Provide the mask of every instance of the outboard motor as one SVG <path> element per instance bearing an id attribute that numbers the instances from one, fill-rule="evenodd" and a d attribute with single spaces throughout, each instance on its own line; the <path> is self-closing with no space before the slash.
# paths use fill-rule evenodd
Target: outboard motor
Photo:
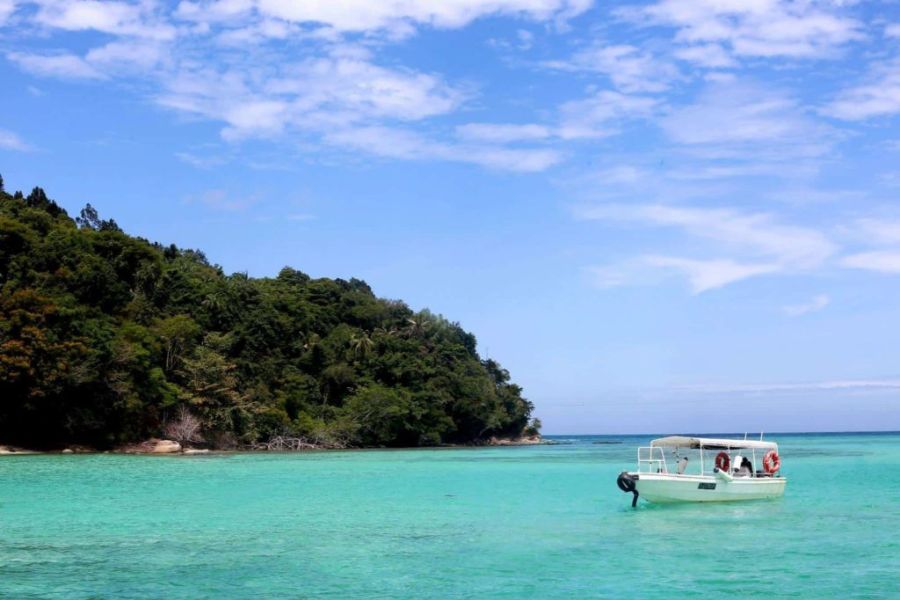
<path id="1" fill-rule="evenodd" d="M 617 485 L 624 493 L 632 493 L 633 495 L 632 507 L 636 507 L 639 495 L 639 493 L 636 488 L 636 482 L 639 477 L 637 474 L 631 474 L 626 471 L 622 471 L 617 478 Z"/>

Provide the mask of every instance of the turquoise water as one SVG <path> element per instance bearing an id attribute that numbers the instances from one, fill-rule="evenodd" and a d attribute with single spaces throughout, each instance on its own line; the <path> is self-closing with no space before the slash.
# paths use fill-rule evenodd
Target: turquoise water
<path id="1" fill-rule="evenodd" d="M 0 457 L 0 599 L 126 599 L 513 598 L 899 598 L 900 586 L 900 434 L 777 436 L 789 480 L 786 496 L 779 500 L 717 505 L 630 506 L 631 497 L 616 489 L 616 474 L 634 466 L 636 450 L 648 437 L 571 438 L 571 443 L 541 447 L 159 457 L 105 455 Z M 619 444 L 593 444 L 598 440 L 623 442 Z"/>

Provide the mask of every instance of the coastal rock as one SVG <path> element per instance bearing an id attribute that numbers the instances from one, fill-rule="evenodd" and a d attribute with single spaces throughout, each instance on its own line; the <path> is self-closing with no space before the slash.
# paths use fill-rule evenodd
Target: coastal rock
<path id="1" fill-rule="evenodd" d="M 158 440 L 149 453 L 160 454 L 164 454 L 181 452 L 182 448 L 178 442 L 170 440 Z"/>
<path id="2" fill-rule="evenodd" d="M 152 438 L 141 443 L 122 447 L 116 451 L 131 454 L 169 454 L 181 452 L 182 448 L 178 442 L 170 440 L 163 440 Z"/>
<path id="3" fill-rule="evenodd" d="M 208 449 L 186 448 L 183 450 L 183 454 L 188 455 L 207 454 L 211 451 Z"/>
<path id="4" fill-rule="evenodd" d="M 30 454 L 37 454 L 38 452 L 12 446 L 6 446 L 0 445 L 0 455 L 7 455 Z"/>
<path id="5" fill-rule="evenodd" d="M 99 451 L 95 448 L 90 446 L 78 445 L 69 445 L 65 450 L 64 448 L 63 453 L 87 454 L 92 453 L 96 453 Z"/>
<path id="6" fill-rule="evenodd" d="M 530 445 L 534 445 L 541 444 L 543 441 L 540 435 L 533 436 L 523 436 L 515 438 L 502 438 L 492 437 L 488 442 L 489 445 L 496 446 L 507 446 Z"/>

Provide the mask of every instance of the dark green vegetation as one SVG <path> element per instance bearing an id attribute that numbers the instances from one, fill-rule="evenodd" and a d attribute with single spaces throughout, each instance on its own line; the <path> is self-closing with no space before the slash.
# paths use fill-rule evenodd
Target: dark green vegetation
<path id="1" fill-rule="evenodd" d="M 167 434 L 185 441 L 198 440 L 217 447 L 247 446 L 279 436 L 298 437 L 323 446 L 411 446 L 447 443 L 477 443 L 493 436 L 516 436 L 528 429 L 532 406 L 495 361 L 479 359 L 474 335 L 428 311 L 413 312 L 403 302 L 378 299 L 363 280 L 315 279 L 286 266 L 275 278 L 252 278 L 240 273 L 228 275 L 197 251 L 163 246 L 124 234 L 113 220 L 101 220 L 89 204 L 74 221 L 38 187 L 27 196 L 0 191 L 0 443 L 49 448 L 76 443 L 107 447 Z"/>

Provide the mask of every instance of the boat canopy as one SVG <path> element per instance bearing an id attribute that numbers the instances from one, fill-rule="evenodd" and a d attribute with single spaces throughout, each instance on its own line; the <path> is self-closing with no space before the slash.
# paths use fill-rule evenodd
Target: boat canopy
<path id="1" fill-rule="evenodd" d="M 670 436 L 656 439 L 651 442 L 652 447 L 673 447 L 683 448 L 720 450 L 739 449 L 759 449 L 764 450 L 777 449 L 777 445 L 775 442 L 756 440 L 745 440 L 710 438 L 705 438 L 682 436 Z"/>

